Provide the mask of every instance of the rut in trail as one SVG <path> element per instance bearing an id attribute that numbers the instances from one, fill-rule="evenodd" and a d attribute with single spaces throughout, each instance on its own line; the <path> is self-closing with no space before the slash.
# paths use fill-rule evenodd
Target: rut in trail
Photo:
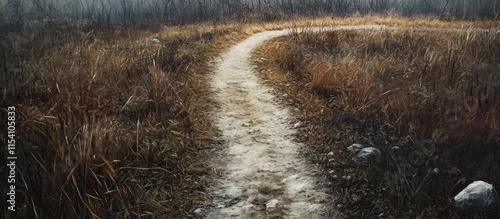
<path id="1" fill-rule="evenodd" d="M 305 162 L 298 157 L 297 151 L 299 144 L 294 141 L 295 130 L 290 127 L 289 120 L 290 114 L 288 110 L 277 103 L 269 88 L 262 84 L 255 74 L 249 62 L 251 50 L 268 39 L 288 33 L 288 31 L 267 31 L 252 36 L 231 48 L 226 54 L 222 56 L 213 79 L 212 85 L 218 106 L 213 113 L 216 126 L 222 131 L 226 149 L 223 153 L 224 175 L 219 184 L 215 186 L 213 193 L 215 197 L 213 201 L 214 208 L 207 214 L 208 218 L 324 218 L 325 207 L 322 203 L 326 200 L 327 196 L 321 189 L 316 188 L 313 169 L 306 166 Z"/>

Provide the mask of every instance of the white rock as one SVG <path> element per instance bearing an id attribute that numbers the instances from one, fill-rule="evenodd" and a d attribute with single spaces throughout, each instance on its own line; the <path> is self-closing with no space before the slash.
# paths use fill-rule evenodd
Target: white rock
<path id="1" fill-rule="evenodd" d="M 491 184 L 481 181 L 475 181 L 469 185 L 463 190 L 454 197 L 454 204 L 456 208 L 460 214 L 469 216 L 483 212 L 488 212 L 492 213 L 498 208 L 500 200 L 498 194 Z"/>
<path id="2" fill-rule="evenodd" d="M 334 152 L 330 152 L 326 155 L 330 156 L 334 156 Z"/>
<path id="3" fill-rule="evenodd" d="M 378 148 L 371 147 L 367 147 L 360 150 L 356 155 L 355 161 L 369 161 L 378 160 L 381 154 L 380 150 L 376 149 Z"/>
<path id="4" fill-rule="evenodd" d="M 360 144 L 356 143 L 352 144 L 351 146 L 347 147 L 348 150 L 353 153 L 357 153 L 359 151 L 364 148 L 364 146 Z"/>
<path id="5" fill-rule="evenodd" d="M 296 128 L 301 127 L 302 123 L 300 122 L 298 122 L 294 124 L 293 127 Z"/>
<path id="6" fill-rule="evenodd" d="M 280 201 L 276 199 L 273 199 L 269 200 L 266 204 L 266 210 L 272 210 L 276 208 L 276 206 L 279 202 Z"/>
<path id="7" fill-rule="evenodd" d="M 198 215 L 202 214 L 202 209 L 199 208 L 195 210 L 194 209 L 193 213 Z"/>
<path id="8" fill-rule="evenodd" d="M 151 42 L 156 43 L 160 43 L 160 40 L 156 38 L 153 38 L 151 41 Z"/>

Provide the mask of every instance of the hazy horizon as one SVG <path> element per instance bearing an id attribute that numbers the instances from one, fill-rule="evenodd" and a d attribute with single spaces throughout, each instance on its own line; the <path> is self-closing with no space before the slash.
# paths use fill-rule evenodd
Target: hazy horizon
<path id="1" fill-rule="evenodd" d="M 413 14 L 437 14 L 448 13 L 457 16 L 464 16 L 477 15 L 485 17 L 495 17 L 500 9 L 500 0 L 470 0 L 464 1 L 436 0 L 432 1 L 426 0 L 317 0 L 310 1 L 300 0 L 245 0 L 241 1 L 227 0 L 150 0 L 146 1 L 138 0 L 91 0 L 79 1 L 57 0 L 0 0 L 0 20 L 25 19 L 65 18 L 76 19 L 94 19 L 102 21 L 121 22 L 147 21 L 164 22 L 195 21 L 218 18 L 247 12 L 260 13 L 269 13 L 275 11 L 300 14 L 328 13 L 333 14 L 345 14 L 359 11 L 359 13 L 393 11 L 406 15 Z"/>

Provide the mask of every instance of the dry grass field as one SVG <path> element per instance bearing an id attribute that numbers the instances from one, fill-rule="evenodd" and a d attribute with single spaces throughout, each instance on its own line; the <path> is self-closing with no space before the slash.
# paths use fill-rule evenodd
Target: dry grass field
<path id="1" fill-rule="evenodd" d="M 58 20 L 27 22 L 23 30 L 9 31 L 9 24 L 1 24 L 0 43 L 0 118 L 6 118 L 8 106 L 16 106 L 16 146 L 18 161 L 17 211 L 11 216 L 25 218 L 185 218 L 195 206 L 202 205 L 206 195 L 206 186 L 215 172 L 205 159 L 217 133 L 208 119 L 206 108 L 211 103 L 207 80 L 214 58 L 228 46 L 259 30 L 289 27 L 354 24 L 385 24 L 393 26 L 421 26 L 466 28 L 464 33 L 429 32 L 417 30 L 345 31 L 304 34 L 296 32 L 290 37 L 279 38 L 262 47 L 256 54 L 261 69 L 271 69 L 267 77 L 293 99 L 309 129 L 303 139 L 311 142 L 311 158 L 322 164 L 326 171 L 335 170 L 331 177 L 333 195 L 338 196 L 339 209 L 347 216 L 374 216 L 383 211 L 395 216 L 452 215 L 447 194 L 461 188 L 464 183 L 479 178 L 493 182 L 499 188 L 498 149 L 499 103 L 498 98 L 500 45 L 499 34 L 467 32 L 467 27 L 498 28 L 498 23 L 486 21 L 443 21 L 426 17 L 411 19 L 389 16 L 355 16 L 346 18 L 294 19 L 263 23 L 214 22 L 173 26 L 161 26 L 150 29 L 115 26 L 96 26 L 94 22 Z M 385 155 L 384 162 L 367 170 L 351 164 L 346 158 L 345 147 L 355 142 L 379 146 Z M 443 179 L 443 193 L 433 199 L 422 185 L 430 167 L 449 172 Z M 405 165 L 398 157 L 404 157 L 428 138 L 434 147 L 422 149 L 425 163 Z M 334 176 L 351 175 L 353 180 L 340 182 Z M 335 161 L 328 160 L 323 154 L 336 150 Z M 401 155 L 389 153 L 392 146 L 401 146 Z M 0 140 L 6 143 L 6 128 L 2 124 Z M 434 130 L 442 131 L 438 142 L 433 139 Z M 0 163 L 7 163 L 6 156 L 0 156 Z M 159 38 L 160 43 L 151 43 L 153 37 Z M 6 209 L 6 203 L 2 200 L 0 207 Z M 7 169 L 0 169 L 3 177 Z"/>
<path id="2" fill-rule="evenodd" d="M 208 179 L 214 173 L 214 169 L 205 163 L 207 150 L 213 146 L 216 133 L 207 116 L 206 106 L 211 103 L 207 83 L 207 74 L 212 71 L 214 58 L 223 50 L 254 32 L 265 29 L 282 28 L 292 25 L 289 21 L 244 23 L 238 22 L 211 22 L 173 26 L 163 26 L 147 29 L 136 27 L 110 26 L 100 26 L 91 21 L 46 20 L 25 22 L 20 30 L 8 23 L 1 23 L 0 46 L 0 116 L 7 119 L 7 107 L 16 106 L 16 140 L 18 181 L 17 206 L 21 206 L 13 215 L 20 218 L 69 218 L 80 217 L 103 218 L 129 217 L 170 218 L 185 217 L 193 207 L 203 203 Z M 6 181 L 7 169 L 1 168 L 2 182 Z M 306 25 L 309 19 L 302 19 L 297 25 Z M 1 125 L 1 132 L 7 134 L 7 126 Z M 7 142 L 7 136 L 1 134 L 1 142 Z M 152 43 L 152 38 L 158 38 L 161 43 Z M 0 208 L 6 209 L 6 203 L 1 201 Z M 6 163 L 6 156 L 1 156 L 0 161 Z M 6 184 L 2 184 L 2 191 L 7 191 Z M 3 154 L 7 154 L 7 147 L 1 149 Z"/>
<path id="3" fill-rule="evenodd" d="M 15 215 L 21 218 L 103 218 L 174 217 L 185 216 L 190 208 L 203 200 L 206 177 L 211 170 L 205 165 L 202 150 L 210 145 L 213 132 L 203 108 L 207 102 L 207 86 L 204 77 L 210 70 L 210 61 L 221 50 L 249 33 L 239 24 L 223 24 L 215 26 L 207 23 L 177 27 L 161 27 L 156 30 L 146 30 L 129 27 L 100 28 L 89 22 L 49 21 L 45 23 L 26 24 L 24 28 L 32 28 L 20 33 L 2 34 L 0 52 L 1 57 L 2 108 L 15 105 L 17 126 L 18 179 L 24 182 L 18 189 L 18 210 Z M 157 37 L 161 43 L 151 43 L 152 37 Z M 5 118 L 6 111 L 2 110 L 1 117 Z"/>
<path id="4" fill-rule="evenodd" d="M 292 35 L 273 39 L 254 53 L 254 59 L 263 77 L 287 95 L 282 99 L 297 108 L 301 114 L 297 117 L 306 125 L 299 137 L 310 145 L 312 149 L 303 151 L 315 162 L 320 163 L 331 182 L 332 196 L 337 198 L 337 206 L 346 218 L 386 217 L 379 214 L 389 215 L 395 218 L 449 218 L 457 217 L 452 207 L 454 195 L 474 180 L 483 180 L 494 184 L 497 189 L 500 185 L 500 138 L 500 36 L 498 24 L 490 23 L 465 24 L 453 21 L 447 22 L 427 18 L 406 19 L 398 17 L 378 17 L 377 24 L 388 24 L 391 28 L 383 30 L 346 30 L 314 32 L 295 31 Z M 355 163 L 346 147 L 354 143 L 360 143 L 378 148 L 383 152 L 381 162 L 367 166 Z M 493 28 L 493 31 L 475 31 L 476 27 Z M 449 28 L 454 27 L 460 30 L 433 29 L 428 27 Z"/>

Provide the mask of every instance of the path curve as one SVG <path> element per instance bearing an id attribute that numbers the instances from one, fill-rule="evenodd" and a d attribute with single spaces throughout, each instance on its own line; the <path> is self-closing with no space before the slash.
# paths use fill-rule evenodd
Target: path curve
<path id="1" fill-rule="evenodd" d="M 206 214 L 208 218 L 336 218 L 335 209 L 326 209 L 325 203 L 332 198 L 327 196 L 324 189 L 317 185 L 316 169 L 312 167 L 299 156 L 297 152 L 301 145 L 293 140 L 296 130 L 290 126 L 290 113 L 288 109 L 277 102 L 270 89 L 260 81 L 250 63 L 251 51 L 264 42 L 272 38 L 289 34 L 292 29 L 275 31 L 264 31 L 251 36 L 242 42 L 232 47 L 226 54 L 222 55 L 215 73 L 211 81 L 217 106 L 212 113 L 213 120 L 218 128 L 222 131 L 225 148 L 219 161 L 223 163 L 223 177 L 212 189 L 212 194 L 214 198 L 211 202 L 212 209 Z M 293 31 L 348 30 L 365 29 L 395 29 L 384 25 L 355 25 L 351 26 L 336 26 L 293 29 Z M 415 29 L 426 31 L 463 32 L 484 32 L 498 34 L 498 30 L 470 28 L 466 29 L 446 28 L 434 28 L 416 27 Z M 397 29 L 414 29 L 410 27 L 399 27 Z"/>
<path id="2" fill-rule="evenodd" d="M 211 83 L 217 107 L 211 113 L 216 126 L 222 131 L 225 150 L 221 153 L 223 177 L 211 191 L 214 198 L 211 202 L 212 209 L 207 214 L 207 218 L 307 218 L 320 218 L 331 217 L 332 209 L 326 209 L 324 203 L 329 199 L 324 189 L 318 186 L 315 174 L 318 171 L 297 154 L 301 145 L 294 140 L 295 129 L 290 124 L 290 111 L 285 107 L 279 104 L 269 88 L 257 77 L 250 61 L 251 51 L 267 40 L 290 33 L 290 30 L 278 30 L 261 32 L 251 36 L 242 42 L 232 47 L 226 54 L 222 55 Z M 317 31 L 323 29 L 373 29 L 386 27 L 378 25 L 362 25 L 358 26 L 343 26 L 323 28 L 309 28 L 306 30 Z"/>

